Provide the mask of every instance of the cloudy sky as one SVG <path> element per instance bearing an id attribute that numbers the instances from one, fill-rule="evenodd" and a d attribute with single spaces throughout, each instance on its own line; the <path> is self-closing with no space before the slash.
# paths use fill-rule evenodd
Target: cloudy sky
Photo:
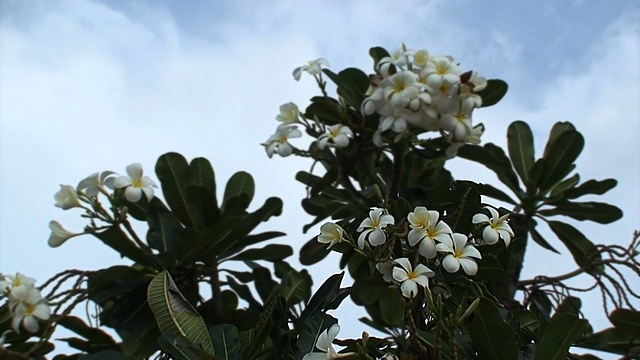
<path id="1" fill-rule="evenodd" d="M 370 71 L 369 47 L 379 45 L 393 51 L 403 42 L 412 48 L 454 56 L 464 68 L 477 70 L 488 78 L 502 78 L 510 84 L 509 95 L 497 106 L 476 112 L 473 117 L 487 126 L 484 141 L 504 145 L 507 124 L 516 119 L 526 120 L 535 131 L 537 150 L 542 148 L 552 123 L 569 120 L 586 136 L 586 146 L 577 166 L 583 180 L 616 177 L 620 185 L 601 199 L 621 206 L 626 216 L 612 226 L 577 224 L 593 242 L 626 243 L 640 224 L 640 9 L 639 1 L 496 1 L 489 3 L 473 1 L 269 1 L 43 1 L 1 0 L 0 13 L 0 272 L 21 271 L 42 281 L 66 268 L 97 269 L 122 261 L 90 237 L 75 238 L 59 249 L 47 248 L 48 222 L 54 218 L 75 232 L 85 225 L 77 212 L 53 208 L 53 195 L 61 184 L 74 184 L 94 171 L 121 171 L 132 162 L 141 162 L 151 175 L 158 155 L 177 150 L 188 158 L 203 156 L 212 161 L 220 185 L 239 169 L 253 173 L 257 184 L 256 205 L 271 195 L 285 199 L 284 214 L 263 227 L 288 232 L 284 241 L 297 248 L 312 236 L 300 230 L 309 219 L 298 205 L 306 190 L 293 179 L 296 172 L 311 165 L 303 159 L 268 159 L 259 144 L 274 132 L 279 105 L 292 100 L 303 108 L 317 91 L 311 78 L 293 81 L 292 69 L 320 56 L 326 58 L 334 71 L 353 66 Z M 531 246 L 524 277 L 560 274 L 573 269 L 570 255 L 559 256 Z M 336 313 L 344 327 L 341 336 L 358 336 L 365 327 L 354 321 L 364 313 L 346 304 Z M 494 183 L 495 178 L 479 166 L 453 160 L 454 173 L 461 178 Z M 599 293 L 584 298 L 596 329 L 609 325 L 601 310 Z M 336 256 L 310 269 L 317 284 L 338 269 Z"/>

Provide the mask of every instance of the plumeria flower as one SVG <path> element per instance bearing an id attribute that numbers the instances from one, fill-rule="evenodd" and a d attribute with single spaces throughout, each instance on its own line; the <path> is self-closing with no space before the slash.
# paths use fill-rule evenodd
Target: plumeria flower
<path id="1" fill-rule="evenodd" d="M 413 56 L 413 64 L 421 68 L 424 68 L 427 64 L 430 58 L 428 51 L 423 49 L 416 52 Z"/>
<path id="2" fill-rule="evenodd" d="M 475 275 L 478 269 L 477 264 L 473 258 L 482 259 L 480 252 L 470 243 L 467 243 L 467 236 L 459 233 L 453 233 L 451 238 L 443 238 L 440 243 L 436 245 L 436 250 L 443 252 L 448 253 L 445 257 L 442 262 L 444 269 L 450 273 L 454 273 L 458 271 L 461 265 L 467 275 Z"/>
<path id="3" fill-rule="evenodd" d="M 443 238 L 449 238 L 453 232 L 451 228 L 444 222 L 439 220 L 439 213 L 436 211 L 429 211 L 426 207 L 418 206 L 407 216 L 411 229 L 408 235 L 408 241 L 411 246 L 416 246 L 419 242 L 419 253 L 423 256 L 429 259 L 435 257 L 437 253 L 436 248 L 436 240 L 441 242 Z"/>
<path id="4" fill-rule="evenodd" d="M 20 325 L 22 324 L 27 331 L 34 333 L 38 331 L 39 327 L 38 320 L 47 320 L 50 318 L 51 312 L 47 299 L 42 297 L 39 290 L 31 287 L 25 297 L 15 299 L 19 301 L 12 310 L 13 319 L 12 326 L 16 333 L 20 333 Z"/>
<path id="5" fill-rule="evenodd" d="M 498 211 L 491 207 L 487 206 L 486 209 L 490 212 L 491 218 L 482 213 L 475 214 L 472 219 L 472 223 L 477 224 L 482 224 L 486 223 L 488 224 L 483 231 L 483 238 L 486 243 L 490 245 L 497 243 L 501 237 L 505 243 L 505 246 L 509 246 L 511 239 L 514 235 L 513 231 L 507 222 L 509 215 L 508 213 L 500 217 Z"/>
<path id="6" fill-rule="evenodd" d="M 380 83 L 380 87 L 384 87 L 384 99 L 394 108 L 400 107 L 401 108 L 406 106 L 409 104 L 410 100 L 420 95 L 420 85 L 418 82 L 418 76 L 411 71 L 405 70 L 406 71 L 401 71 L 387 78 Z"/>
<path id="7" fill-rule="evenodd" d="M 73 237 L 78 236 L 85 233 L 74 233 L 67 230 L 58 222 L 54 220 L 49 222 L 49 227 L 51 230 L 51 234 L 48 240 L 48 245 L 53 248 L 59 247 L 61 245 L 69 239 Z"/>
<path id="8" fill-rule="evenodd" d="M 446 152 L 447 157 L 451 158 L 455 157 L 459 149 L 467 143 L 477 145 L 481 143 L 481 137 L 485 130 L 484 124 L 478 124 L 472 128 L 463 141 L 455 142 L 453 137 L 454 133 L 449 133 L 449 139 L 452 143 Z"/>
<path id="9" fill-rule="evenodd" d="M 442 129 L 450 132 L 449 135 L 453 142 L 462 142 L 470 134 L 472 127 L 472 123 L 471 116 L 473 108 L 463 102 L 458 102 L 449 112 L 442 114 L 441 121 L 441 125 Z"/>
<path id="10" fill-rule="evenodd" d="M 318 58 L 317 60 L 309 61 L 307 65 L 304 65 L 294 69 L 293 74 L 294 79 L 297 81 L 299 80 L 303 71 L 305 71 L 314 76 L 321 73 L 322 66 L 328 67 L 329 65 L 328 61 L 323 58 Z"/>
<path id="11" fill-rule="evenodd" d="M 466 102 L 469 106 L 477 108 L 481 107 L 482 103 L 482 98 L 476 93 L 486 88 L 487 84 L 488 84 L 486 78 L 479 75 L 474 71 L 470 71 L 461 75 L 461 80 L 462 82 L 459 87 L 459 94 L 462 101 Z"/>
<path id="12" fill-rule="evenodd" d="M 335 245 L 345 240 L 344 235 L 345 232 L 343 228 L 336 224 L 335 223 L 327 222 L 320 227 L 321 233 L 318 237 L 318 242 L 324 244 L 329 244 L 327 250 L 331 249 Z"/>
<path id="13" fill-rule="evenodd" d="M 428 286 L 428 277 L 432 277 L 436 274 L 423 264 L 418 264 L 414 270 L 408 258 L 400 258 L 393 261 L 400 266 L 393 267 L 393 278 L 401 284 L 401 290 L 404 297 L 409 298 L 415 297 L 418 292 L 418 285 L 424 287 Z"/>
<path id="14" fill-rule="evenodd" d="M 27 293 L 29 289 L 33 288 L 36 281 L 34 278 L 28 277 L 18 271 L 15 276 L 13 275 L 5 275 L 3 279 L 4 280 L 0 280 L 0 294 L 10 295 L 13 297 L 20 297 Z"/>
<path id="15" fill-rule="evenodd" d="M 349 142 L 349 136 L 352 136 L 353 134 L 350 128 L 341 124 L 337 124 L 327 127 L 327 133 L 323 134 L 318 137 L 318 148 L 323 150 L 326 145 L 330 139 L 336 147 L 344 147 L 348 146 Z"/>
<path id="16" fill-rule="evenodd" d="M 373 246 L 377 246 L 386 243 L 386 235 L 382 230 L 388 225 L 392 225 L 396 222 L 392 215 L 387 214 L 385 210 L 381 209 L 372 209 L 369 213 L 369 217 L 363 220 L 356 232 L 363 232 L 359 235 L 358 242 L 358 246 L 363 249 L 368 236 L 369 243 Z"/>
<path id="17" fill-rule="evenodd" d="M 462 73 L 458 66 L 450 56 L 439 56 L 437 57 L 431 58 L 422 71 L 422 75 L 426 80 L 426 84 L 433 89 L 438 89 L 444 81 L 448 82 L 450 84 L 456 84 L 460 83 L 460 74 Z"/>
<path id="18" fill-rule="evenodd" d="M 292 102 L 290 102 L 280 106 L 279 111 L 280 109 L 280 114 L 276 116 L 276 120 L 282 122 L 282 126 L 295 123 L 298 121 L 299 114 L 299 110 L 296 104 Z"/>
<path id="19" fill-rule="evenodd" d="M 280 156 L 285 157 L 291 155 L 293 151 L 293 146 L 287 141 L 291 138 L 298 138 L 302 136 L 302 133 L 294 126 L 284 126 L 282 125 L 277 128 L 276 133 L 269 138 L 266 143 L 262 144 L 264 147 L 270 159 L 276 151 Z"/>
<path id="20" fill-rule="evenodd" d="M 127 166 L 126 169 L 128 176 L 123 175 L 116 178 L 114 183 L 116 188 L 125 188 L 125 198 L 131 202 L 137 202 L 141 199 L 143 192 L 149 202 L 153 198 L 154 194 L 153 186 L 154 187 L 158 188 L 154 181 L 148 176 L 143 176 L 143 172 L 142 165 L 138 163 L 134 163 Z"/>
<path id="21" fill-rule="evenodd" d="M 78 199 L 77 190 L 73 186 L 67 185 L 60 185 L 61 189 L 54 195 L 55 202 L 56 200 L 55 206 L 64 209 L 62 210 L 67 210 L 76 207 L 82 207 Z"/>
<path id="22" fill-rule="evenodd" d="M 378 64 L 378 68 L 381 73 L 386 76 L 389 72 L 389 69 L 392 64 L 401 68 L 406 66 L 409 62 L 409 57 L 414 55 L 415 51 L 407 49 L 405 45 L 403 44 L 401 49 L 394 51 L 389 57 L 385 57 L 380 60 Z"/>
<path id="23" fill-rule="evenodd" d="M 90 175 L 86 178 L 80 181 L 77 187 L 79 191 L 83 191 L 85 195 L 89 197 L 96 197 L 105 186 L 110 189 L 115 189 L 114 183 L 116 178 L 111 175 L 115 175 L 115 173 L 111 171 L 105 171 L 101 173 L 97 172 Z"/>
<path id="24" fill-rule="evenodd" d="M 332 326 L 320 334 L 317 339 L 316 344 L 316 348 L 323 352 L 313 352 L 306 354 L 303 358 L 303 360 L 330 360 L 351 357 L 354 353 L 350 352 L 348 353 L 337 353 L 331 344 L 336 337 L 340 330 L 340 326 L 337 324 L 333 324 Z"/>

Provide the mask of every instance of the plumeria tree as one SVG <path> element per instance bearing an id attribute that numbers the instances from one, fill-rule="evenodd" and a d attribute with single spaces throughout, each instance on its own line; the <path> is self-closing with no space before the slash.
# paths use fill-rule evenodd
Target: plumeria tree
<path id="1" fill-rule="evenodd" d="M 0 292 L 5 302 L 0 309 L 0 356 L 11 360 L 42 357 L 54 350 L 52 335 L 61 326 L 78 335 L 60 340 L 79 352 L 54 359 L 136 359 L 152 357 L 182 359 L 596 359 L 573 346 L 614 353 L 630 359 L 640 354 L 640 313 L 633 305 L 640 297 L 639 233 L 635 232 L 629 245 L 596 245 L 562 217 L 608 225 L 623 216 L 619 208 L 605 203 L 577 200 L 584 195 L 601 195 L 617 185 L 614 179 L 581 181 L 574 164 L 584 146 L 584 138 L 572 124 L 563 121 L 553 126 L 541 155 L 537 159 L 531 130 L 524 121 L 515 121 L 507 128 L 507 151 L 491 143 L 480 146 L 484 126 L 473 122 L 473 112 L 497 104 L 507 91 L 507 83 L 464 68 L 451 57 L 403 47 L 392 54 L 377 46 L 370 50 L 374 68 L 367 72 L 352 67 L 334 73 L 325 59 L 314 60 L 292 71 L 295 80 L 315 80 L 320 91 L 302 111 L 294 102 L 281 105 L 276 131 L 263 145 L 268 155 L 308 157 L 310 167 L 295 176 L 308 190 L 301 207 L 315 219 L 302 227 L 304 232 L 321 225 L 299 252 L 299 262 L 305 266 L 322 261 L 331 251 L 341 254 L 336 274 L 323 281 L 313 293 L 311 274 L 288 263 L 293 247 L 271 241 L 286 234 L 273 231 L 255 232 L 257 226 L 282 212 L 282 201 L 272 196 L 253 212 L 248 211 L 256 186 L 251 175 L 241 171 L 233 175 L 219 194 L 212 165 L 204 158 L 186 159 L 178 153 L 162 154 L 155 165 L 156 181 L 144 175 L 141 163 L 130 164 L 123 176 L 110 171 L 94 173 L 74 186 L 62 185 L 54 204 L 64 210 L 78 210 L 88 223 L 82 232 L 73 233 L 51 220 L 49 245 L 57 248 L 76 236 L 93 236 L 130 262 L 95 271 L 66 270 L 38 286 L 36 280 L 21 273 L 0 275 Z M 560 244 L 571 253 L 577 268 L 565 275 L 520 278 L 528 244 L 556 252 Z M 347 297 L 366 311 L 361 338 L 339 338 L 340 324 L 332 313 Z M 456 156 L 494 171 L 499 182 L 494 185 L 453 179 L 446 162 Z M 603 308 L 613 325 L 608 329 L 593 329 L 581 308 L 580 293 L 600 290 Z M 72 315 L 72 310 L 85 302 L 97 306 L 98 323 Z M 583 288 L 569 286 L 566 281 L 578 276 L 591 278 L 594 285 Z M 304 133 L 312 140 L 307 149 L 294 146 Z M 539 224 L 549 228 L 555 238 L 543 237 Z M 341 286 L 345 274 L 353 279 L 353 286 Z M 113 329 L 119 338 L 112 337 L 104 328 Z"/>

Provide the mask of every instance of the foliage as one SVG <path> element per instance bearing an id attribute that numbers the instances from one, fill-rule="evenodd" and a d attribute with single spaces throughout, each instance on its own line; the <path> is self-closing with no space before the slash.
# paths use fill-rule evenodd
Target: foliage
<path id="1" fill-rule="evenodd" d="M 298 259 L 302 265 L 316 264 L 331 251 L 341 253 L 340 272 L 328 278 L 313 292 L 311 275 L 288 264 L 294 248 L 284 244 L 260 244 L 285 235 L 277 231 L 256 232 L 257 226 L 282 213 L 282 201 L 274 196 L 250 212 L 256 185 L 251 175 L 241 171 L 229 178 L 220 201 L 213 166 L 204 158 L 186 159 L 176 152 L 161 155 L 154 168 L 164 199 L 153 195 L 154 180 L 143 176 L 140 164 L 129 165 L 127 178 L 108 172 L 94 175 L 56 194 L 56 205 L 64 209 L 81 208 L 89 223 L 82 234 L 72 234 L 53 221 L 50 246 L 58 246 L 75 236 L 90 234 L 131 262 L 129 266 L 114 266 L 96 271 L 67 270 L 36 289 L 51 291 L 35 300 L 51 306 L 51 317 L 39 317 L 37 332 L 25 331 L 32 303 L 19 295 L 34 283 L 24 285 L 5 277 L 1 288 L 8 300 L 0 309 L 0 332 L 4 332 L 0 355 L 19 359 L 46 355 L 54 349 L 51 336 L 58 325 L 74 332 L 78 337 L 59 339 L 80 352 L 53 359 L 139 359 L 158 354 L 177 359 L 309 359 L 320 356 L 372 359 L 586 359 L 594 357 L 569 353 L 574 346 L 629 356 L 640 354 L 640 314 L 631 300 L 640 297 L 620 269 L 640 278 L 637 232 L 629 247 L 597 245 L 564 218 L 608 224 L 623 216 L 618 207 L 602 202 L 579 200 L 584 196 L 602 195 L 617 185 L 614 179 L 580 181 L 574 165 L 586 142 L 572 123 L 558 122 L 551 130 L 541 157 L 536 158 L 532 131 L 525 121 L 515 121 L 507 128 L 507 151 L 494 144 L 478 145 L 484 126 L 471 124 L 472 110 L 497 104 L 508 91 L 505 81 L 483 78 L 474 72 L 463 72 L 451 57 L 436 57 L 404 47 L 393 56 L 380 46 L 370 49 L 375 73 L 371 75 L 353 67 L 334 73 L 323 58 L 295 70 L 296 80 L 306 71 L 315 79 L 323 95 L 313 97 L 303 113 L 292 103 L 282 105 L 278 130 L 264 145 L 268 155 L 300 156 L 312 159 L 310 170 L 297 172 L 296 179 L 308 188 L 300 206 L 314 219 L 302 228 L 305 232 L 322 222 L 321 232 L 302 246 Z M 529 240 L 555 253 L 562 244 L 573 257 L 577 270 L 555 277 L 519 278 Z M 613 327 L 595 333 L 583 313 L 576 293 L 586 290 L 567 286 L 564 281 L 579 275 L 591 276 L 600 292 Z M 386 335 L 381 339 L 364 332 L 360 339 L 336 339 L 338 319 L 328 314 L 348 297 L 368 312 L 362 323 Z M 501 184 L 486 184 L 454 179 L 445 165 L 455 155 L 493 170 Z M 98 306 L 99 328 L 69 313 L 85 300 Z M 288 141 L 298 136 L 300 124 L 315 141 L 305 150 L 293 147 Z M 543 238 L 538 223 L 544 223 L 558 239 Z M 131 222 L 148 226 L 146 236 L 138 236 Z M 328 95 L 326 77 L 337 87 L 337 99 Z M 345 274 L 353 278 L 353 287 L 341 286 Z M 99 327 L 114 329 L 120 339 L 113 338 Z M 491 206 L 489 199 L 499 200 L 510 208 Z"/>

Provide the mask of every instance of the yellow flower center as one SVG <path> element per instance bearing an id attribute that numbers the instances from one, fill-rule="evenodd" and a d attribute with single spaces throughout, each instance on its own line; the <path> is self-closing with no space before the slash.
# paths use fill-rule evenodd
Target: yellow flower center
<path id="1" fill-rule="evenodd" d="M 35 304 L 27 304 L 25 310 L 25 315 L 27 316 L 32 315 L 32 314 L 35 310 Z"/>
<path id="2" fill-rule="evenodd" d="M 132 187 L 137 188 L 142 188 L 144 186 L 141 179 L 139 180 L 132 180 Z"/>

